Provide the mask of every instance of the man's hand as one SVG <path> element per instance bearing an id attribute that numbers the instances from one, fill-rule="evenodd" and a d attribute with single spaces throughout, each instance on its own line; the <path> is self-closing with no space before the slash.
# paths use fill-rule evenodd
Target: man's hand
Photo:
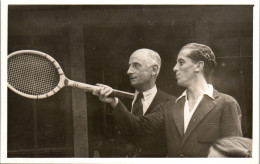
<path id="1" fill-rule="evenodd" d="M 117 105 L 118 101 L 115 97 L 108 97 L 113 93 L 113 89 L 111 87 L 101 84 L 95 84 L 99 87 L 98 89 L 94 89 L 92 93 L 94 95 L 98 97 L 99 97 L 99 99 L 103 102 L 111 104 L 112 107 L 115 107 Z"/>

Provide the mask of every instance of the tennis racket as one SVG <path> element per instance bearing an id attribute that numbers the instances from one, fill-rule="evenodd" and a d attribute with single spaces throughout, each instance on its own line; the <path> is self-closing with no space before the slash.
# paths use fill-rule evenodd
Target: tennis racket
<path id="1" fill-rule="evenodd" d="M 40 99 L 50 97 L 56 93 L 62 88 L 66 86 L 74 87 L 82 89 L 87 92 L 91 92 L 95 89 L 100 88 L 97 86 L 91 85 L 79 82 L 74 81 L 69 79 L 65 76 L 63 71 L 57 61 L 49 55 L 45 53 L 39 51 L 31 50 L 19 50 L 21 51 L 16 51 L 8 55 L 8 86 L 11 90 L 20 95 L 28 98 L 35 99 Z M 127 92 L 116 90 L 114 89 L 113 93 L 110 95 L 116 97 L 120 97 L 133 98 L 134 94 Z"/>

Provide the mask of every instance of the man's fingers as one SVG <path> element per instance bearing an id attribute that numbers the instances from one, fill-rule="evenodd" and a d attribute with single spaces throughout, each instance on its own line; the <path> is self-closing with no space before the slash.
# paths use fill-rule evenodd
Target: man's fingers
<path id="1" fill-rule="evenodd" d="M 99 87 L 100 87 L 100 91 L 99 94 L 103 96 L 109 96 L 113 91 L 114 90 L 110 87 L 106 85 L 97 83 L 96 85 Z"/>
<path id="2" fill-rule="evenodd" d="M 110 91 L 112 89 L 109 87 L 103 87 L 100 92 L 101 95 L 104 95 Z"/>
<path id="3" fill-rule="evenodd" d="M 105 94 L 106 97 L 110 96 L 113 92 L 113 89 L 109 88 Z"/>
<path id="4" fill-rule="evenodd" d="M 98 96 L 99 96 L 99 95 L 98 91 L 94 90 L 92 93 L 94 94 L 92 95 Z"/>
<path id="5" fill-rule="evenodd" d="M 98 96 L 99 96 L 100 92 L 102 88 L 101 87 L 97 87 L 99 88 L 96 88 L 92 91 L 93 95 Z"/>
<path id="6" fill-rule="evenodd" d="M 109 86 L 102 84 L 98 83 L 95 85 L 102 87 L 107 87 Z"/>
<path id="7" fill-rule="evenodd" d="M 93 95 L 97 96 L 99 99 L 100 100 L 103 102 L 111 102 L 112 98 L 111 100 L 111 97 L 108 97 L 113 93 L 113 89 L 111 87 L 101 84 L 97 84 L 95 85 L 99 87 L 93 90 Z"/>

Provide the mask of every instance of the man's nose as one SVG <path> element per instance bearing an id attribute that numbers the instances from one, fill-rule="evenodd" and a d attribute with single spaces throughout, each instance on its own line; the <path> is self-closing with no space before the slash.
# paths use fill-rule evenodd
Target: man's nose
<path id="1" fill-rule="evenodd" d="M 128 76 L 129 75 L 133 73 L 131 66 L 130 66 L 127 71 Z"/>
<path id="2" fill-rule="evenodd" d="M 177 70 L 177 64 L 173 67 L 173 71 L 176 72 L 177 72 L 178 68 Z"/>

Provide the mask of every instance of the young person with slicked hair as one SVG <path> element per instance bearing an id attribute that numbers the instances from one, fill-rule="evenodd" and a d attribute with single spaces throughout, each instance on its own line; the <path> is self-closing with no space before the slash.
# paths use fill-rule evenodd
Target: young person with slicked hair
<path id="1" fill-rule="evenodd" d="M 195 43 L 189 43 L 182 48 L 179 53 L 177 58 L 177 62 L 173 69 L 176 75 L 177 83 L 178 85 L 186 88 L 182 95 L 176 100 L 161 104 L 157 108 L 155 112 L 145 116 L 135 116 L 128 112 L 122 103 L 118 102 L 116 98 L 108 97 L 112 92 L 111 88 L 107 86 L 93 91 L 94 95 L 99 96 L 99 99 L 104 102 L 110 103 L 114 109 L 112 113 L 117 123 L 123 125 L 130 133 L 134 133 L 144 137 L 151 135 L 158 132 L 158 130 L 164 129 L 166 137 L 167 147 L 169 157 L 207 157 L 210 146 L 219 138 L 231 136 L 242 136 L 241 121 L 241 110 L 236 100 L 227 94 L 221 93 L 214 89 L 212 85 L 207 82 L 208 77 L 216 65 L 216 60 L 213 51 L 206 45 Z"/>

